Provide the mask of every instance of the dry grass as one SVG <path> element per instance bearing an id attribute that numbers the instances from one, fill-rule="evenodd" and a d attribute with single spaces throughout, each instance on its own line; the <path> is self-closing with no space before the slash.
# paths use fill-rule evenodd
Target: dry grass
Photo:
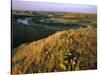
<path id="1" fill-rule="evenodd" d="M 15 49 L 17 50 L 12 58 L 12 74 L 29 73 L 33 73 L 48 72 L 65 71 L 79 70 L 96 69 L 97 58 L 96 41 L 96 31 L 95 29 L 81 28 L 79 29 L 71 29 L 67 31 L 61 31 L 56 33 L 52 35 L 47 38 L 42 39 L 37 41 L 35 41 L 29 44 L 24 44 Z"/>

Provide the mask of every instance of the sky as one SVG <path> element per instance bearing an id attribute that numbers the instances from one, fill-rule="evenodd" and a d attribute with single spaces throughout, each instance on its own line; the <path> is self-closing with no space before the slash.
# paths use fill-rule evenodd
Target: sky
<path id="1" fill-rule="evenodd" d="M 12 10 L 27 10 L 40 11 L 52 11 L 59 12 L 57 11 L 64 12 L 76 12 L 89 13 L 96 13 L 97 11 L 97 7 L 94 5 L 87 5 L 73 4 L 60 3 L 56 3 L 44 2 L 28 1 L 22 1 L 12 0 Z"/>

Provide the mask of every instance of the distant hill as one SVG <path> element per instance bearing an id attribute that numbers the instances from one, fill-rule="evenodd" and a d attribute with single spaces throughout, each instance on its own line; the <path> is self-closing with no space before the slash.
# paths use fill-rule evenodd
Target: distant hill
<path id="1" fill-rule="evenodd" d="M 49 72 L 67 71 L 80 70 L 96 69 L 97 68 L 96 63 L 97 65 L 97 52 L 96 47 L 97 49 L 96 36 L 96 30 L 94 29 L 82 28 L 78 28 L 80 29 L 72 29 L 65 31 L 60 31 L 46 38 L 36 41 L 29 43 L 27 43 L 23 44 L 16 48 L 14 54 L 13 52 L 12 61 L 12 72 L 13 74 L 28 73 L 32 73 Z"/>

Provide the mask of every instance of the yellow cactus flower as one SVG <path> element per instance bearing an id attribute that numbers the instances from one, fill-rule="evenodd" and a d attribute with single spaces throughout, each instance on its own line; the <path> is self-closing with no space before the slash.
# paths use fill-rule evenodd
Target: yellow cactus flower
<path id="1" fill-rule="evenodd" d="M 61 64 L 59 65 L 61 69 L 66 70 L 66 66 L 63 64 Z"/>

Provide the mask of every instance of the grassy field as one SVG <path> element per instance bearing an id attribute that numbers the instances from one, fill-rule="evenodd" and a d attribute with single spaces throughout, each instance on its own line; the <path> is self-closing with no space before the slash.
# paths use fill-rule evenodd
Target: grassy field
<path id="1" fill-rule="evenodd" d="M 68 71 L 87 70 L 92 69 L 96 69 L 97 67 L 97 29 L 96 14 L 77 13 L 53 12 L 39 12 L 35 11 L 30 13 L 31 12 L 12 13 L 12 44 L 13 42 L 12 49 L 12 74 L 31 73 L 51 72 Z M 27 18 L 32 18 L 29 20 L 29 24 L 25 24 L 17 21 L 18 19 L 22 19 L 24 20 Z"/>
<path id="2" fill-rule="evenodd" d="M 81 28 L 77 29 L 73 29 L 66 31 L 61 31 L 54 34 L 46 38 L 33 42 L 29 44 L 23 44 L 16 48 L 17 52 L 16 50 L 15 54 L 12 59 L 12 72 L 13 74 L 28 73 L 32 73 L 49 72 L 53 72 L 66 71 L 83 70 L 95 69 L 97 68 L 96 63 L 97 65 L 96 54 L 97 56 L 96 45 L 96 30 L 92 30 L 87 28 Z"/>
<path id="3" fill-rule="evenodd" d="M 75 13 L 77 14 L 73 13 L 60 13 L 56 14 L 58 13 L 54 13 L 42 12 L 40 15 L 40 13 L 37 12 L 37 15 L 36 12 L 33 13 L 36 13 L 32 15 L 28 14 L 26 16 L 25 12 L 22 16 L 22 12 L 21 14 L 13 14 L 12 17 L 13 20 L 12 21 L 13 38 L 13 48 L 15 48 L 24 43 L 29 42 L 30 42 L 41 39 L 42 38 L 47 37 L 47 36 L 56 32 L 59 31 L 71 29 L 75 29 L 77 28 L 90 26 L 94 28 L 96 28 L 96 14 L 89 14 Z M 29 25 L 25 25 L 21 23 L 16 22 L 17 19 L 22 19 L 24 18 L 32 18 L 31 21 L 31 22 Z M 45 15 L 43 14 L 41 14 L 43 13 L 45 13 Z M 41 21 L 42 20 L 44 21 Z"/>

